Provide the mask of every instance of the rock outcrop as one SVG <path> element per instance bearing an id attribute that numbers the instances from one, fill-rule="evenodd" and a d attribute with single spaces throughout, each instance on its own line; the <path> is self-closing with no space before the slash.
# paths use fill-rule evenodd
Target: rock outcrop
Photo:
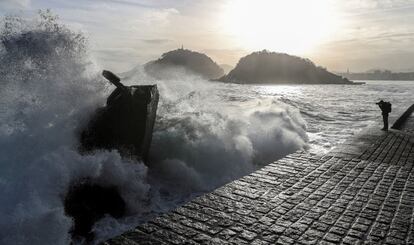
<path id="1" fill-rule="evenodd" d="M 67 215 L 73 218 L 74 224 L 71 230 L 71 233 L 75 241 L 85 239 L 88 243 L 94 239 L 94 233 L 91 231 L 93 226 L 98 220 L 102 219 L 105 215 L 109 215 L 115 218 L 121 218 L 125 213 L 126 205 L 116 188 L 112 186 L 106 187 L 95 184 L 88 180 L 83 180 L 78 183 L 71 186 L 65 198 L 64 203 L 65 211 Z"/>
<path id="2" fill-rule="evenodd" d="M 267 83 L 274 84 L 287 83 L 310 84 L 352 84 L 352 82 L 347 79 L 334 74 L 321 67 L 315 65 L 312 61 L 295 56 L 293 56 L 286 54 L 265 51 L 255 52 L 240 59 L 236 67 L 227 75 L 220 78 L 219 81 L 225 82 L 242 83 Z"/>
<path id="3" fill-rule="evenodd" d="M 216 79 L 224 75 L 223 69 L 211 59 L 211 58 L 204 54 L 185 49 L 177 49 L 163 54 L 158 60 L 152 61 L 148 63 L 144 66 L 146 72 L 151 75 L 158 78 L 164 78 L 160 76 L 163 71 L 173 68 L 184 68 L 189 71 L 196 74 L 200 75 L 207 79 Z"/>

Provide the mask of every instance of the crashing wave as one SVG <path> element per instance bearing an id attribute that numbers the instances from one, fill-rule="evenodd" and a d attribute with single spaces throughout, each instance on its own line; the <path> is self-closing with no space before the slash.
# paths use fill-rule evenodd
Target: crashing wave
<path id="1" fill-rule="evenodd" d="M 0 38 L 0 82 L 2 86 L 0 93 L 0 190 L 0 244 L 69 244 L 71 240 L 69 232 L 74 222 L 64 212 L 63 201 L 72 184 L 84 179 L 91 179 L 97 184 L 104 186 L 116 186 L 126 203 L 127 216 L 119 219 L 107 217 L 97 223 L 94 227 L 98 242 L 130 228 L 156 214 L 168 210 L 198 194 L 212 189 L 248 173 L 261 166 L 307 145 L 305 123 L 296 109 L 276 100 L 268 99 L 247 98 L 231 93 L 233 85 L 212 83 L 195 76 L 183 76 L 179 79 L 157 82 L 160 89 L 160 103 L 150 156 L 150 169 L 139 163 L 124 159 L 115 151 L 97 151 L 90 155 L 78 154 L 78 134 L 94 110 L 104 102 L 109 90 L 98 74 L 98 70 L 88 53 L 87 41 L 81 33 L 77 33 L 58 23 L 56 17 L 44 11 L 36 21 L 13 17 L 4 18 Z M 153 83 L 153 79 L 138 69 L 130 78 L 129 83 Z"/>

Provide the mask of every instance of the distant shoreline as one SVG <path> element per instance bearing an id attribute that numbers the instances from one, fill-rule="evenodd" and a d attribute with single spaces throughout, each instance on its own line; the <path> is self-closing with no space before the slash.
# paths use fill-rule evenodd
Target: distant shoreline
<path id="1" fill-rule="evenodd" d="M 341 75 L 339 76 L 345 77 L 351 80 L 374 80 L 395 81 L 414 81 L 414 72 L 392 72 L 388 70 L 376 70 L 372 72 L 350 73 L 352 72 L 337 72 L 336 74 Z"/>
<path id="2" fill-rule="evenodd" d="M 395 80 L 379 79 L 356 79 L 352 81 L 362 82 L 366 83 L 368 81 L 385 82 L 414 82 L 414 78 L 413 80 Z"/>
<path id="3" fill-rule="evenodd" d="M 225 81 L 225 82 L 218 79 L 210 79 L 210 81 L 222 83 L 232 84 L 243 85 L 257 85 L 261 86 L 266 85 L 310 85 L 354 85 L 352 86 L 359 85 L 363 85 L 367 83 L 363 81 L 362 80 L 358 81 L 352 81 L 349 83 L 311 83 L 283 82 L 265 82 L 251 83 L 232 81 Z"/>

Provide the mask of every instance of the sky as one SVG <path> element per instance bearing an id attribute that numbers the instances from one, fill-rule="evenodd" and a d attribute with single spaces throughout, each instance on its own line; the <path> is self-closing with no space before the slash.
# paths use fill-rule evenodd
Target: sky
<path id="1" fill-rule="evenodd" d="M 205 53 L 219 64 L 227 64 L 235 66 L 240 58 L 254 51 L 266 50 L 291 54 L 311 59 L 315 63 L 334 71 L 344 71 L 359 72 L 374 69 L 389 69 L 395 71 L 414 71 L 414 0 L 253 0 L 69 0 L 0 0 L 0 16 L 16 14 L 28 16 L 33 15 L 40 9 L 50 9 L 60 17 L 60 21 L 76 31 L 81 31 L 88 37 L 92 54 L 103 68 L 121 72 L 160 57 L 161 53 L 181 47 Z"/>

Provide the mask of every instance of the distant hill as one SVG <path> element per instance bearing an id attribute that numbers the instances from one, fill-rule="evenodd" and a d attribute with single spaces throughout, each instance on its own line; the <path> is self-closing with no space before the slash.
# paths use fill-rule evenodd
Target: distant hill
<path id="1" fill-rule="evenodd" d="M 220 64 L 219 66 L 222 68 L 225 74 L 228 74 L 234 67 L 230 65 L 226 64 Z"/>
<path id="2" fill-rule="evenodd" d="M 218 81 L 238 83 L 273 83 L 271 84 L 286 83 L 313 84 L 352 84 L 352 82 L 347 79 L 329 72 L 325 68 L 317 66 L 310 60 L 282 53 L 270 52 L 265 50 L 263 51 L 255 52 L 240 59 L 236 67 L 226 75 L 220 78 Z"/>
<path id="3" fill-rule="evenodd" d="M 224 75 L 224 72 L 222 68 L 214 62 L 211 58 L 204 54 L 185 49 L 178 49 L 162 54 L 160 59 L 145 64 L 144 68 L 147 73 L 156 77 L 161 73 L 167 69 L 172 68 L 182 67 L 189 71 L 200 75 L 208 79 L 216 79 Z"/>
<path id="4" fill-rule="evenodd" d="M 394 72 L 387 70 L 373 70 L 371 71 L 359 73 L 348 73 L 350 72 L 342 73 L 337 73 L 340 75 L 353 80 L 381 80 L 410 81 L 414 81 L 414 72 Z"/>

